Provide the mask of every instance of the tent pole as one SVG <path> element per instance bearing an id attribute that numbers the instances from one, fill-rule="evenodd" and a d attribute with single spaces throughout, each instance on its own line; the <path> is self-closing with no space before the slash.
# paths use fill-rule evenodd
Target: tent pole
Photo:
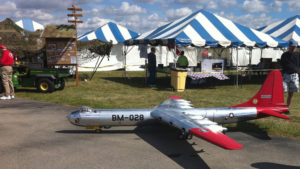
<path id="1" fill-rule="evenodd" d="M 252 61 L 252 49 L 254 48 L 250 47 L 250 52 L 249 63 L 251 69 Z"/>
<path id="2" fill-rule="evenodd" d="M 260 48 L 261 50 L 261 56 L 260 61 L 262 59 L 263 49 L 264 48 Z"/>
<path id="3" fill-rule="evenodd" d="M 231 46 L 230 51 L 231 56 L 230 61 L 230 65 L 229 72 L 231 76 L 232 71 L 231 73 L 231 68 L 233 68 L 233 49 Z M 234 85 L 234 84 L 233 83 L 233 85 Z"/>
<path id="4" fill-rule="evenodd" d="M 176 60 L 177 56 L 177 51 L 176 38 L 174 41 L 175 45 L 174 50 L 175 48 L 175 51 L 174 64 L 175 69 L 177 66 L 176 67 L 177 58 Z"/>
<path id="5" fill-rule="evenodd" d="M 147 77 L 148 79 L 148 61 L 147 63 L 148 59 L 149 58 L 145 59 L 145 82 L 146 86 L 148 82 Z"/>
<path id="6" fill-rule="evenodd" d="M 147 86 L 148 82 L 148 76 L 149 76 L 151 75 L 147 75 L 149 74 L 148 70 L 149 62 L 148 58 L 149 60 L 148 55 L 148 49 L 149 45 L 147 44 L 146 44 L 147 58 L 145 60 L 145 83 Z M 153 46 L 150 46 L 150 50 L 151 52 L 151 47 Z"/>
<path id="7" fill-rule="evenodd" d="M 163 56 L 162 51 L 162 46 L 161 45 L 159 46 L 160 52 L 160 57 L 158 58 L 161 58 L 160 63 L 162 63 L 163 65 L 162 56 Z"/>
<path id="8" fill-rule="evenodd" d="M 124 60 L 125 64 L 124 62 L 124 77 L 127 78 L 127 57 L 126 59 L 127 51 L 127 46 L 124 46 L 124 43 L 122 49 L 123 49 L 122 53 L 125 59 Z"/>
<path id="9" fill-rule="evenodd" d="M 250 47 L 250 55 L 251 53 L 250 58 L 249 64 L 250 72 L 252 69 L 252 59 L 253 55 L 252 51 L 253 47 Z M 251 81 L 251 72 L 250 74 L 249 78 Z"/>
<path id="10" fill-rule="evenodd" d="M 237 52 L 236 57 L 236 87 L 238 87 L 238 75 L 239 77 L 238 72 L 238 47 L 236 47 Z"/>
<path id="11" fill-rule="evenodd" d="M 104 55 L 99 63 L 100 57 L 98 59 L 98 61 L 97 61 L 94 69 L 91 77 L 90 79 L 91 81 L 94 75 L 97 71 L 98 68 L 101 64 L 105 56 Z"/>
<path id="12" fill-rule="evenodd" d="M 169 50 L 165 50 L 167 51 L 166 58 L 166 66 L 168 66 L 168 62 L 169 54 Z"/>

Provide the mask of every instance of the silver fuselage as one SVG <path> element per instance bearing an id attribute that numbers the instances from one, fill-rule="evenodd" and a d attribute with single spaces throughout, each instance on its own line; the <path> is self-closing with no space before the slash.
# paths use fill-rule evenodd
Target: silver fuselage
<path id="1" fill-rule="evenodd" d="M 154 119 L 151 115 L 151 112 L 157 108 L 151 109 L 95 109 L 87 108 L 70 113 L 68 116 L 69 121 L 74 125 L 83 126 L 99 126 L 103 127 L 120 126 L 133 126 L 147 120 Z M 245 108 L 195 108 L 181 109 L 167 108 L 166 111 L 170 110 L 174 110 L 179 111 L 190 116 L 201 119 L 206 118 L 219 124 L 233 123 L 248 120 L 252 120 L 257 118 L 257 109 L 254 107 L 249 107 Z"/>

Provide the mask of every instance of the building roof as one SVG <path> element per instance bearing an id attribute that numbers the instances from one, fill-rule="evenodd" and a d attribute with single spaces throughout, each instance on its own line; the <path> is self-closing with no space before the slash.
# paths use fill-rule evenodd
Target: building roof
<path id="1" fill-rule="evenodd" d="M 75 30 L 75 26 L 73 25 L 47 25 L 43 33 L 42 32 L 42 37 L 45 38 L 76 38 Z"/>

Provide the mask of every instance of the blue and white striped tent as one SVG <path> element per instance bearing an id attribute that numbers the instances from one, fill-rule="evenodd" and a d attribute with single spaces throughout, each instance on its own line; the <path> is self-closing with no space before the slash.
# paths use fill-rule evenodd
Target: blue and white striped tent
<path id="1" fill-rule="evenodd" d="M 126 40 L 132 39 L 137 37 L 138 35 L 138 33 L 137 33 L 117 24 L 110 22 L 100 27 L 94 31 L 91 31 L 82 35 L 78 38 L 78 40 L 83 41 L 85 41 L 97 39 L 103 41 L 108 42 L 112 41 L 114 45 L 115 44 L 122 43 Z"/>
<path id="2" fill-rule="evenodd" d="M 39 23 L 36 22 L 30 19 L 22 19 L 14 23 L 18 24 L 17 25 L 25 30 L 33 32 L 37 30 L 43 30 L 44 28 L 44 26 Z"/>
<path id="3" fill-rule="evenodd" d="M 126 41 L 125 44 L 129 45 L 140 44 L 145 44 L 149 43 L 154 45 L 158 45 L 174 44 L 184 46 L 188 45 L 203 46 L 217 46 L 219 45 L 224 47 L 233 46 L 250 46 L 267 47 L 265 46 L 274 47 L 286 47 L 288 44 L 288 42 L 275 38 L 274 38 L 269 35 L 233 22 L 229 20 L 219 16 L 211 13 L 205 10 L 200 10 L 189 15 L 176 20 L 172 22 L 153 30 L 143 34 L 137 38 L 133 40 Z"/>
<path id="4" fill-rule="evenodd" d="M 258 30 L 262 32 L 266 33 L 270 35 L 281 39 L 287 41 L 292 40 L 292 39 L 298 42 L 299 47 L 300 45 L 300 15 L 296 15 L 287 19 L 279 21 L 267 26 L 257 29 Z"/>

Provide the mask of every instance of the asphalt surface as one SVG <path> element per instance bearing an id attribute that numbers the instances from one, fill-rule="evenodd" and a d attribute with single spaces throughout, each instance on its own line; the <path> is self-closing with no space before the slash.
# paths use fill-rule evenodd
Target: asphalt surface
<path id="1" fill-rule="evenodd" d="M 100 133 L 86 130 L 72 125 L 67 121 L 66 116 L 69 112 L 76 110 L 78 108 L 57 104 L 17 98 L 13 100 L 0 101 L 0 169 L 116 169 L 158 169 L 195 168 L 204 169 L 208 168 L 219 169 L 245 169 L 249 168 L 268 169 L 300 169 L 300 140 L 291 139 L 238 132 L 228 132 L 227 135 L 239 142 L 245 147 L 241 150 L 230 151 L 220 148 L 195 137 L 192 140 L 184 141 L 176 139 L 176 129 L 172 128 L 167 125 L 154 122 L 149 122 L 143 125 L 136 127 L 117 127 L 106 130 Z"/>

